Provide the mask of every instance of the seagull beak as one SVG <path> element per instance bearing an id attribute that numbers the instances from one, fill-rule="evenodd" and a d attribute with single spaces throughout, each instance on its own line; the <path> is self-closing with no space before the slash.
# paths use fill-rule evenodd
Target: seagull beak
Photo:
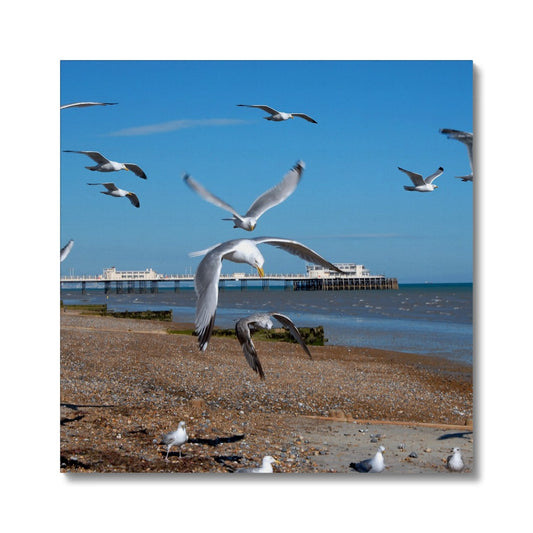
<path id="1" fill-rule="evenodd" d="M 260 277 L 264 277 L 264 270 L 260 267 L 256 267 L 256 268 L 258 272 Z"/>
<path id="2" fill-rule="evenodd" d="M 256 225 L 254 225 L 256 224 L 252 225 L 250 231 L 253 231 L 255 229 Z"/>

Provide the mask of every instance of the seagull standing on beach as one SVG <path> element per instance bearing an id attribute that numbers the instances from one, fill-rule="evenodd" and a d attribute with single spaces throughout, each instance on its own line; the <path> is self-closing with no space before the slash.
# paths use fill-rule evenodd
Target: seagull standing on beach
<path id="1" fill-rule="evenodd" d="M 196 192 L 205 200 L 233 214 L 233 218 L 224 220 L 232 220 L 234 224 L 234 228 L 241 228 L 251 232 L 256 228 L 257 221 L 266 211 L 282 202 L 294 192 L 302 176 L 305 165 L 302 161 L 298 161 L 294 167 L 285 175 L 281 182 L 274 187 L 264 193 L 255 200 L 244 216 L 239 215 L 233 207 L 211 193 L 187 174 L 183 178 L 185 182 L 190 188 Z"/>
<path id="2" fill-rule="evenodd" d="M 434 173 L 430 175 L 424 179 L 421 175 L 398 167 L 399 170 L 407 174 L 410 178 L 414 185 L 415 186 L 404 186 L 404 189 L 408 191 L 427 192 L 431 192 L 439 186 L 433 185 L 432 182 L 443 173 L 444 169 L 441 167 Z"/>
<path id="3" fill-rule="evenodd" d="M 109 195 L 115 197 L 127 197 L 134 206 L 138 208 L 140 207 L 140 203 L 138 198 L 135 193 L 124 190 L 119 188 L 113 183 L 88 183 L 88 185 L 103 185 L 108 191 L 99 191 L 103 194 Z"/>
<path id="4" fill-rule="evenodd" d="M 132 171 L 134 174 L 143 179 L 147 179 L 147 177 L 143 170 L 138 165 L 131 163 L 119 163 L 108 159 L 98 152 L 92 151 L 82 151 L 64 150 L 64 152 L 82 154 L 86 155 L 95 161 L 98 165 L 93 166 L 84 167 L 92 171 L 107 172 L 126 170 Z"/>
<path id="5" fill-rule="evenodd" d="M 382 454 L 385 450 L 384 446 L 379 446 L 377 453 L 371 458 L 362 461 L 357 463 L 351 463 L 350 467 L 358 472 L 363 473 L 378 473 L 382 472 L 385 468 L 384 459 Z"/>
<path id="6" fill-rule="evenodd" d="M 278 463 L 278 461 L 271 456 L 265 456 L 262 461 L 262 466 L 253 468 L 244 468 L 236 470 L 235 473 L 259 474 L 266 473 L 273 473 L 272 463 Z"/>
<path id="7" fill-rule="evenodd" d="M 64 261 L 69 254 L 74 244 L 74 240 L 70 239 L 67 243 L 60 251 L 60 262 Z"/>
<path id="8" fill-rule="evenodd" d="M 118 104 L 116 102 L 112 103 L 106 102 L 77 102 L 75 103 L 67 104 L 60 107 L 60 109 L 72 108 L 77 107 L 103 106 L 116 105 Z"/>
<path id="9" fill-rule="evenodd" d="M 468 181 L 473 181 L 473 134 L 469 132 L 451 129 L 441 129 L 440 133 L 447 135 L 448 138 L 457 140 L 465 144 L 467 148 L 470 165 L 472 171 L 469 175 L 463 176 L 456 176 L 456 178 L 460 179 L 465 182 Z"/>
<path id="10" fill-rule="evenodd" d="M 446 467 L 451 471 L 458 472 L 463 470 L 465 466 L 459 449 L 460 448 L 456 447 L 452 449 L 453 454 L 447 457 Z"/>
<path id="11" fill-rule="evenodd" d="M 251 337 L 251 331 L 258 328 L 269 329 L 273 327 L 272 317 L 278 320 L 284 326 L 288 328 L 295 340 L 299 343 L 310 358 L 312 357 L 300 333 L 292 321 L 286 316 L 282 314 L 273 312 L 274 313 L 258 313 L 239 320 L 236 325 L 236 334 L 244 353 L 246 359 L 251 368 L 258 373 L 261 379 L 264 379 L 264 373 Z"/>
<path id="12" fill-rule="evenodd" d="M 273 121 L 283 121 L 297 117 L 302 118 L 312 123 L 317 124 L 317 121 L 312 118 L 308 115 L 303 113 L 290 113 L 278 111 L 268 106 L 264 105 L 256 105 L 236 104 L 239 106 L 254 108 L 259 108 L 270 114 L 270 116 L 264 117 L 266 120 Z"/>
<path id="13" fill-rule="evenodd" d="M 195 320 L 196 331 L 200 350 L 205 352 L 213 330 L 218 300 L 218 286 L 222 265 L 224 259 L 239 263 L 246 263 L 257 269 L 260 277 L 265 277 L 263 268 L 264 258 L 258 248 L 258 244 L 268 244 L 284 250 L 309 262 L 320 265 L 335 272 L 342 273 L 340 269 L 306 246 L 294 240 L 270 237 L 259 237 L 254 239 L 237 239 L 218 244 L 207 249 L 189 254 L 191 257 L 205 255 L 198 267 L 195 274 L 195 290 L 198 297 Z"/>
<path id="14" fill-rule="evenodd" d="M 181 457 L 181 446 L 188 441 L 188 436 L 186 430 L 184 421 L 180 421 L 177 430 L 169 433 L 163 436 L 159 444 L 167 446 L 167 451 L 165 459 L 168 461 L 168 457 L 171 447 L 175 445 L 179 447 L 179 457 Z"/>

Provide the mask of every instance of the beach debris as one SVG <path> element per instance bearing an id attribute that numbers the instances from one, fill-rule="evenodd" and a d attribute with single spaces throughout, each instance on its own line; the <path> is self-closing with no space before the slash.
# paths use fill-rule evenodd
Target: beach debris
<path id="1" fill-rule="evenodd" d="M 408 457 L 413 458 L 418 458 L 418 454 L 414 451 L 410 453 Z"/>
<path id="2" fill-rule="evenodd" d="M 450 471 L 459 472 L 463 470 L 465 466 L 460 452 L 460 448 L 454 447 L 452 450 L 453 454 L 447 457 L 446 466 Z"/>
<path id="3" fill-rule="evenodd" d="M 384 459 L 382 454 L 385 450 L 385 447 L 381 445 L 375 455 L 371 458 L 355 463 L 350 463 L 350 467 L 358 472 L 363 473 L 378 473 L 382 472 L 385 468 Z"/>
<path id="4" fill-rule="evenodd" d="M 177 430 L 173 432 L 167 434 L 162 437 L 161 441 L 157 442 L 155 439 L 154 442 L 160 445 L 167 445 L 167 451 L 165 459 L 168 462 L 168 457 L 171 447 L 175 445 L 179 447 L 179 457 L 181 457 L 181 446 L 188 441 L 188 437 L 184 421 L 180 421 Z"/>

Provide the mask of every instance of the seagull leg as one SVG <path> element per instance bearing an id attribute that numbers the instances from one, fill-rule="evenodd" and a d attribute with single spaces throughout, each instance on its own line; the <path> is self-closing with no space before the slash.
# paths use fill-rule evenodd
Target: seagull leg
<path id="1" fill-rule="evenodd" d="M 164 460 L 168 461 L 168 457 L 170 449 L 170 446 L 168 446 L 167 449 L 166 459 Z"/>

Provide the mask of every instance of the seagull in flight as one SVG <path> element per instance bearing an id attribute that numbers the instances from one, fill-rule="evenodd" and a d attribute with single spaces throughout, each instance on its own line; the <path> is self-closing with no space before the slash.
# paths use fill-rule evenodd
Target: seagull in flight
<path id="1" fill-rule="evenodd" d="M 260 277 L 265 277 L 263 268 L 264 258 L 258 248 L 258 244 L 267 244 L 282 249 L 307 261 L 324 267 L 339 273 L 343 273 L 340 269 L 306 246 L 296 241 L 288 239 L 271 237 L 258 237 L 253 239 L 237 239 L 224 242 L 202 251 L 190 253 L 191 257 L 205 255 L 196 270 L 194 282 L 196 294 L 198 298 L 195 319 L 195 324 L 199 347 L 201 351 L 205 351 L 213 331 L 218 298 L 218 286 L 223 260 L 228 260 L 238 263 L 246 263 L 257 269 Z"/>
<path id="2" fill-rule="evenodd" d="M 261 379 L 264 379 L 264 373 L 257 354 L 251 335 L 252 331 L 260 328 L 269 330 L 274 326 L 271 317 L 279 321 L 283 326 L 287 327 L 292 335 L 312 360 L 312 357 L 301 335 L 296 327 L 289 317 L 276 312 L 270 313 L 257 313 L 241 319 L 236 324 L 236 334 L 244 353 L 246 359 L 251 368 L 258 373 Z"/>
<path id="3" fill-rule="evenodd" d="M 256 105 L 236 104 L 239 106 L 254 108 L 258 108 L 270 114 L 270 116 L 263 117 L 267 120 L 272 121 L 283 121 L 297 117 L 302 118 L 312 123 L 317 124 L 317 121 L 312 118 L 308 115 L 303 113 L 291 113 L 278 111 L 268 106 L 264 105 Z"/>
<path id="4" fill-rule="evenodd" d="M 87 166 L 86 168 L 92 171 L 109 172 L 123 170 L 130 170 L 139 177 L 143 179 L 147 179 L 147 177 L 143 170 L 138 165 L 131 163 L 121 163 L 109 160 L 98 152 L 92 151 L 80 151 L 64 150 L 64 152 L 83 154 L 85 154 L 98 164 L 94 166 Z"/>
<path id="5" fill-rule="evenodd" d="M 439 186 L 433 185 L 432 182 L 443 173 L 444 169 L 441 167 L 434 173 L 430 175 L 424 179 L 421 175 L 398 167 L 399 170 L 407 174 L 410 178 L 414 185 L 415 186 L 404 186 L 404 189 L 408 191 L 431 192 Z"/>
<path id="6" fill-rule="evenodd" d="M 473 181 L 473 133 L 452 129 L 441 129 L 440 133 L 447 135 L 448 138 L 457 140 L 465 144 L 467 148 L 470 165 L 472 171 L 469 175 L 463 176 L 457 176 L 457 178 L 465 182 L 468 181 Z"/>
<path id="7" fill-rule="evenodd" d="M 177 430 L 169 433 L 163 436 L 159 444 L 167 446 L 167 451 L 166 455 L 165 460 L 168 461 L 168 457 L 171 447 L 175 445 L 179 447 L 179 455 L 181 458 L 181 446 L 188 441 L 188 437 L 184 421 L 180 421 Z M 157 443 L 156 439 L 153 441 Z"/>
<path id="8" fill-rule="evenodd" d="M 242 468 L 234 471 L 236 473 L 256 474 L 269 473 L 273 473 L 272 464 L 280 462 L 270 456 L 265 456 L 262 461 L 261 467 L 251 468 Z"/>
<path id="9" fill-rule="evenodd" d="M 116 105 L 118 104 L 116 102 L 112 103 L 106 102 L 75 102 L 77 103 L 72 103 L 61 106 L 60 109 L 72 108 L 77 107 L 103 106 Z"/>
<path id="10" fill-rule="evenodd" d="M 69 254 L 74 244 L 74 240 L 70 239 L 65 246 L 61 248 L 60 253 L 60 262 L 64 261 Z"/>
<path id="11" fill-rule="evenodd" d="M 252 231 L 256 228 L 257 221 L 266 211 L 282 202 L 294 192 L 302 176 L 305 165 L 303 161 L 298 161 L 295 165 L 284 177 L 281 182 L 258 197 L 252 204 L 244 216 L 240 215 L 233 207 L 211 193 L 189 175 L 187 174 L 183 177 L 184 181 L 192 190 L 196 192 L 205 200 L 233 214 L 233 218 L 224 220 L 232 220 L 234 224 L 234 228 L 241 228 L 248 231 Z"/>
<path id="12" fill-rule="evenodd" d="M 363 473 L 378 473 L 382 472 L 385 468 L 384 459 L 382 454 L 385 450 L 385 446 L 379 446 L 377 453 L 371 458 L 367 459 L 357 463 L 351 463 L 350 467 L 358 472 Z"/>
<path id="13" fill-rule="evenodd" d="M 135 193 L 124 190 L 119 188 L 113 183 L 88 183 L 88 185 L 102 185 L 108 190 L 104 191 L 99 191 L 103 194 L 109 195 L 115 197 L 127 197 L 130 201 L 136 208 L 140 208 L 140 203 L 138 198 Z"/>

